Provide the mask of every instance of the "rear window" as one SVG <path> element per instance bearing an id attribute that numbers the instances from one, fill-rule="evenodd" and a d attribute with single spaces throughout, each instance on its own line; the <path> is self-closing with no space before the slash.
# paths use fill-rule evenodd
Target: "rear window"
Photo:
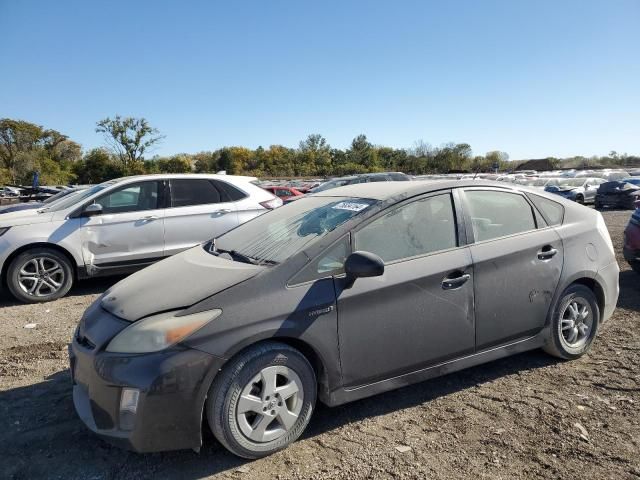
<path id="1" fill-rule="evenodd" d="M 548 225 L 553 226 L 562 224 L 564 215 L 564 207 L 559 203 L 535 194 L 528 194 L 529 198 L 535 206 L 542 214 Z"/>

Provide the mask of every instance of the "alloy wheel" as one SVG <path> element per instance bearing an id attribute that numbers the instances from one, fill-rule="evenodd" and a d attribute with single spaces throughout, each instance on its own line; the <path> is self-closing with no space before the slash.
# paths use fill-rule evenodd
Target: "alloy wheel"
<path id="1" fill-rule="evenodd" d="M 567 306 L 564 311 L 560 322 L 561 336 L 562 341 L 570 348 L 576 348 L 581 346 L 586 343 L 591 333 L 593 326 L 593 314 L 590 306 L 588 302 L 581 298 L 574 298 Z"/>
<path id="2" fill-rule="evenodd" d="M 21 289 L 28 295 L 38 297 L 46 297 L 54 294 L 64 285 L 65 273 L 61 265 L 54 258 L 42 256 L 30 259 L 20 267 L 18 274 L 18 282 Z"/>
<path id="3" fill-rule="evenodd" d="M 302 382 L 297 374 L 290 368 L 283 366 L 270 366 L 263 369 L 249 381 L 242 391 L 236 407 L 236 420 L 239 428 L 244 435 L 252 441 L 260 443 L 271 442 L 287 434 L 296 423 L 303 405 L 304 395 Z"/>

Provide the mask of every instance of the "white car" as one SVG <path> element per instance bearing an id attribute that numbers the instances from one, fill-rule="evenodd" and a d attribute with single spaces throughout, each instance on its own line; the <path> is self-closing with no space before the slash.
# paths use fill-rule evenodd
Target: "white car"
<path id="1" fill-rule="evenodd" d="M 0 218 L 0 264 L 3 277 L 10 292 L 19 300 L 30 303 L 48 301 L 64 296 L 70 289 L 75 279 L 131 272 L 217 236 L 269 210 L 282 205 L 281 200 L 252 183 L 256 178 L 229 175 L 171 174 L 136 176 L 107 181 L 41 209 L 7 213 Z"/>

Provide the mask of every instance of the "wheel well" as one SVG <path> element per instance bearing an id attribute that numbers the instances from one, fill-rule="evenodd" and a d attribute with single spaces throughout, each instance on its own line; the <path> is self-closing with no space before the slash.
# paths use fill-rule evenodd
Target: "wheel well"
<path id="1" fill-rule="evenodd" d="M 604 291 L 602 287 L 596 280 L 589 278 L 582 278 L 573 282 L 572 284 L 577 284 L 582 285 L 590 289 L 594 294 L 596 298 L 600 312 L 600 321 L 602 320 L 602 316 L 604 311 L 605 303 L 605 298 Z"/>
<path id="2" fill-rule="evenodd" d="M 247 349 L 265 342 L 280 342 L 298 350 L 310 363 L 315 373 L 318 386 L 318 394 L 321 401 L 325 395 L 328 395 L 329 389 L 329 384 L 327 371 L 321 358 L 314 348 L 306 342 L 296 338 L 290 337 L 271 337 L 248 345 L 244 347 L 233 355 L 234 357 Z"/>
<path id="3" fill-rule="evenodd" d="M 7 271 L 10 264 L 17 256 L 26 251 L 36 248 L 46 248 L 57 251 L 65 256 L 70 262 L 75 276 L 77 276 L 78 267 L 76 262 L 72 255 L 65 249 L 55 244 L 43 242 L 39 242 L 22 246 L 11 253 L 2 266 L 2 270 L 1 274 L 2 282 L 6 284 Z"/>

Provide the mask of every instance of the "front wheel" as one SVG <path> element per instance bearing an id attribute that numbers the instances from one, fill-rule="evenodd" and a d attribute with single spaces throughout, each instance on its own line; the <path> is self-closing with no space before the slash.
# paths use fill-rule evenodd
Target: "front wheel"
<path id="1" fill-rule="evenodd" d="M 575 199 L 576 202 L 583 205 L 585 204 L 585 200 L 583 196 L 581 195 L 577 195 Z"/>
<path id="2" fill-rule="evenodd" d="M 572 285 L 562 295 L 554 311 L 550 328 L 550 334 L 544 347 L 545 352 L 557 357 L 569 360 L 578 358 L 587 352 L 598 330 L 600 314 L 596 298 L 590 289 L 582 285 Z"/>
<path id="3" fill-rule="evenodd" d="M 17 299 L 27 303 L 37 303 L 51 301 L 66 295 L 73 283 L 73 269 L 70 261 L 65 255 L 53 249 L 47 248 L 33 248 L 18 255 L 10 264 L 7 271 L 7 285 L 9 290 Z"/>
<path id="4" fill-rule="evenodd" d="M 215 380 L 209 392 L 206 407 L 207 419 L 213 434 L 220 443 L 237 456 L 249 459 L 264 457 L 284 448 L 297 439 L 305 429 L 310 419 L 316 400 L 316 379 L 314 371 L 306 358 L 297 350 L 285 344 L 274 342 L 267 342 L 250 348 L 233 359 L 223 369 Z"/>

